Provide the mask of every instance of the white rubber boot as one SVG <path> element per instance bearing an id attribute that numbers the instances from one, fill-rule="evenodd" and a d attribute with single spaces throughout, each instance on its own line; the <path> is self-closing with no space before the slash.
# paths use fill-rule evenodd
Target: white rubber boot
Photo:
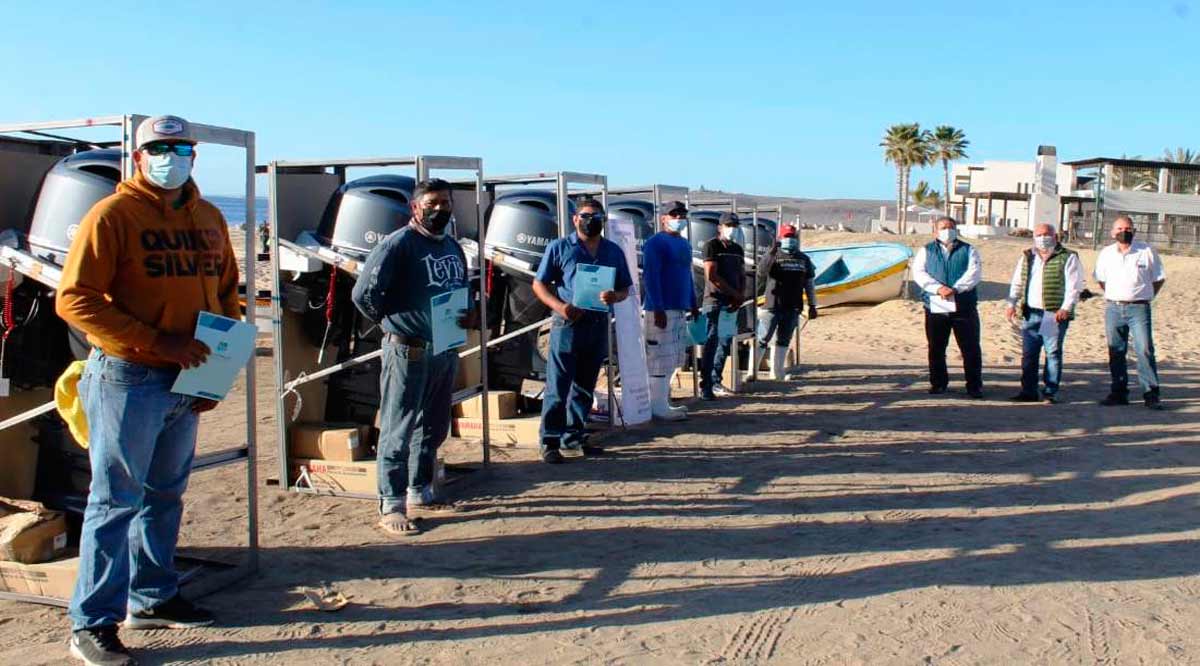
<path id="1" fill-rule="evenodd" d="M 787 379 L 786 370 L 786 364 L 788 348 L 779 346 L 771 346 L 771 376 L 773 380 L 780 381 Z"/>
<path id="2" fill-rule="evenodd" d="M 679 421 L 687 418 L 686 410 L 671 408 L 669 401 L 669 378 L 650 376 L 651 409 L 653 418 L 663 421 Z"/>

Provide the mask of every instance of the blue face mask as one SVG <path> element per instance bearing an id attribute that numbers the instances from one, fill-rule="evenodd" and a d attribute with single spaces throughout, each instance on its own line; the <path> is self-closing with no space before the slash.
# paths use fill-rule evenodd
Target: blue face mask
<path id="1" fill-rule="evenodd" d="M 162 155 L 143 155 L 147 161 L 147 167 L 144 173 L 150 182 L 160 188 L 167 190 L 177 189 L 185 184 L 190 177 L 192 166 L 192 156 L 180 156 L 169 152 Z"/>
<path id="2" fill-rule="evenodd" d="M 685 218 L 668 218 L 667 223 L 667 229 L 675 233 L 681 233 L 688 227 L 688 220 Z"/>
<path id="3" fill-rule="evenodd" d="M 785 252 L 794 253 L 799 249 L 799 240 L 795 238 L 784 238 L 779 241 L 781 250 Z"/>

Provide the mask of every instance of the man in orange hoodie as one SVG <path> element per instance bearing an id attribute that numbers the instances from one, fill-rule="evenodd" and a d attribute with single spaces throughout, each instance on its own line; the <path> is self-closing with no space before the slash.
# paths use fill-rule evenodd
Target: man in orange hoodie
<path id="1" fill-rule="evenodd" d="M 56 305 L 58 316 L 85 333 L 93 348 L 78 387 L 89 425 L 92 479 L 80 545 L 80 567 L 69 614 L 73 624 L 70 653 L 89 664 L 136 664 L 116 633 L 118 621 L 128 628 L 181 628 L 212 624 L 212 615 L 180 597 L 173 561 L 182 513 L 182 497 L 187 485 L 196 443 L 198 415 L 217 403 L 170 392 L 179 370 L 203 364 L 210 350 L 193 336 L 201 310 L 239 319 L 238 270 L 225 220 L 217 208 L 203 199 L 191 176 L 196 142 L 188 122 L 173 115 L 146 119 L 136 131 L 135 174 L 120 184 L 115 194 L 97 203 L 82 220 L 66 259 Z"/>

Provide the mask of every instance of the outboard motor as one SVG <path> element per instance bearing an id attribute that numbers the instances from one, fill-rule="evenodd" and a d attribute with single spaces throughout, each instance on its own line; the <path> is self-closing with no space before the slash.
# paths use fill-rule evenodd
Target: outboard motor
<path id="1" fill-rule="evenodd" d="M 32 255 L 60 266 L 64 264 L 67 252 L 83 217 L 99 201 L 114 193 L 121 178 L 121 151 L 117 149 L 100 149 L 80 152 L 62 159 L 52 167 L 43 180 L 28 233 L 28 241 Z"/>
<path id="2" fill-rule="evenodd" d="M 364 259 L 376 245 L 390 234 L 406 225 L 412 217 L 411 202 L 416 183 L 414 179 L 406 176 L 386 174 L 361 178 L 344 184 L 334 192 L 327 205 L 316 234 L 320 241 L 343 253 Z"/>
<path id="3" fill-rule="evenodd" d="M 505 194 L 496 199 L 486 212 L 487 228 L 485 243 L 489 256 L 502 255 L 504 260 L 515 258 L 515 262 L 493 260 L 488 275 L 488 320 L 493 324 L 492 337 L 538 322 L 550 315 L 549 309 L 544 306 L 532 291 L 533 278 L 547 246 L 559 236 L 557 209 L 557 194 L 542 190 L 522 190 Z M 519 390 L 523 379 L 545 379 L 545 359 L 538 351 L 538 333 L 534 331 L 499 345 L 489 352 L 489 384 L 499 389 Z M 568 202 L 569 214 L 574 215 L 574 204 Z"/>
<path id="4" fill-rule="evenodd" d="M 657 232 L 657 217 L 652 202 L 638 199 L 620 199 L 610 202 L 608 213 L 609 219 L 628 220 L 632 222 L 635 234 L 637 261 L 639 269 L 643 264 L 643 248 L 646 241 Z"/>
<path id="5" fill-rule="evenodd" d="M 718 230 L 721 213 L 717 211 L 707 210 L 689 211 L 689 227 L 684 233 L 691 245 L 693 258 L 693 280 L 698 302 L 702 301 L 705 288 L 705 279 L 703 267 L 704 251 L 705 245 L 711 240 L 718 237 Z"/>
<path id="6" fill-rule="evenodd" d="M 769 252 L 775 240 L 774 229 L 769 220 L 760 217 L 755 225 L 753 218 L 743 219 L 740 225 L 744 241 L 743 246 L 748 262 L 751 258 L 751 254 L 754 253 L 754 264 Z M 757 247 L 755 247 L 755 236 L 757 236 Z"/>

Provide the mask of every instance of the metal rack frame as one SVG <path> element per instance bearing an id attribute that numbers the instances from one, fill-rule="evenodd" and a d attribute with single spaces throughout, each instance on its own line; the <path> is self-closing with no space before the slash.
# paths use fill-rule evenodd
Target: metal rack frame
<path id="1" fill-rule="evenodd" d="M 574 196 L 599 193 L 602 207 L 607 211 L 609 190 L 607 176 L 598 174 L 568 171 L 493 176 L 484 179 L 484 187 L 493 203 L 496 198 L 497 187 L 553 185 L 556 196 L 557 217 L 559 225 L 559 238 L 565 238 L 572 231 L 569 212 L 569 197 Z M 606 361 L 606 376 L 609 422 L 611 427 L 616 417 L 613 384 L 614 335 L 613 330 L 614 317 L 610 308 L 608 319 L 609 333 L 608 357 Z M 492 346 L 533 330 L 540 330 L 552 323 L 552 316 L 498 337 L 486 345 Z M 482 241 L 480 245 L 481 251 L 490 261 L 507 265 L 502 259 L 496 262 L 496 257 L 501 255 L 489 254 Z M 594 190 L 570 191 L 571 184 L 594 186 Z M 483 219 L 481 214 L 480 223 L 482 229 Z M 481 240 L 486 234 L 480 233 Z M 523 267 L 515 267 L 523 271 Z"/>
<path id="2" fill-rule="evenodd" d="M 245 432 L 246 442 L 244 446 L 196 456 L 192 468 L 193 472 L 245 460 L 247 466 L 246 481 L 247 503 L 247 557 L 245 563 L 239 565 L 213 564 L 225 567 L 220 572 L 201 578 L 195 568 L 181 580 L 197 580 L 189 588 L 191 595 L 200 596 L 213 592 L 245 578 L 257 571 L 259 563 L 257 470 L 256 463 L 256 359 L 253 355 L 246 365 Z M 47 133 L 98 127 L 120 128 L 122 140 L 105 144 L 122 148 L 122 179 L 132 178 L 136 167 L 133 160 L 136 127 L 149 116 L 138 114 L 126 114 L 60 121 L 0 124 L 0 134 L 25 134 L 55 141 L 67 141 L 64 137 Z M 243 149 L 246 157 L 245 188 L 246 205 L 245 262 L 244 274 L 248 284 L 253 285 L 256 255 L 253 234 L 249 232 L 255 218 L 255 132 L 189 122 L 194 136 L 199 143 L 220 145 Z M 61 277 L 61 268 L 16 248 L 0 247 L 0 261 L 24 276 L 56 290 Z M 55 409 L 51 402 L 7 419 L 0 424 L 0 430 L 18 425 Z M 55 605 L 66 605 L 62 600 L 0 591 L 0 599 L 15 599 Z M 249 287 L 244 321 L 255 323 L 255 300 Z"/>
<path id="3" fill-rule="evenodd" d="M 280 176 L 321 174 L 336 177 L 337 186 L 347 183 L 347 170 L 353 168 L 409 167 L 415 169 L 417 182 L 428 179 L 431 171 L 459 170 L 476 172 L 474 181 L 457 181 L 456 185 L 473 183 L 475 195 L 474 207 L 479 224 L 477 230 L 479 241 L 485 237 L 486 225 L 482 213 L 484 178 L 481 158 L 426 155 L 415 156 L 292 161 L 273 161 L 257 169 L 267 175 L 270 189 L 269 212 L 273 282 L 272 297 L 272 328 L 275 347 L 275 369 L 278 392 L 275 403 L 278 423 L 279 486 L 296 492 L 364 499 L 378 499 L 378 495 L 306 488 L 295 483 L 291 477 L 291 457 L 288 445 L 289 417 L 286 406 L 287 397 L 300 386 L 319 380 L 343 370 L 381 357 L 382 350 L 366 353 L 312 373 L 288 380 L 282 352 L 285 332 L 283 326 L 283 291 L 280 277 L 284 269 L 280 267 L 281 248 L 357 277 L 360 266 L 357 260 L 324 247 L 311 247 L 280 238 Z M 484 306 L 482 270 L 473 275 L 468 274 L 468 282 L 479 280 L 481 345 L 459 351 L 460 360 L 478 354 L 481 374 L 480 383 L 459 390 L 452 395 L 452 404 L 458 404 L 476 396 L 487 395 L 487 351 L 489 347 L 487 313 Z M 487 399 L 481 401 L 482 418 L 481 469 L 475 474 L 486 475 L 490 470 L 490 434 Z M 476 260 L 483 267 L 483 242 L 478 242 Z"/>

